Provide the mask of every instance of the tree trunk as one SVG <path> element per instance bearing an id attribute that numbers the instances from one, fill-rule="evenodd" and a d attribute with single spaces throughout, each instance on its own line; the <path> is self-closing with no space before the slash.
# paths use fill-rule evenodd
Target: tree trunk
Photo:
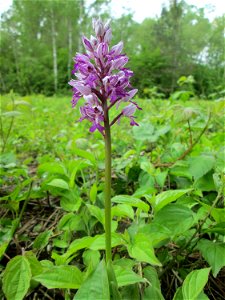
<path id="1" fill-rule="evenodd" d="M 52 51 L 53 63 L 53 67 L 54 85 L 54 91 L 57 92 L 58 84 L 58 75 L 57 60 L 57 56 L 56 39 L 56 35 L 55 24 L 53 8 L 51 10 L 51 21 L 52 39 Z"/>
<path id="2" fill-rule="evenodd" d="M 72 21 L 68 20 L 68 62 L 67 66 L 68 74 L 68 81 L 71 77 L 71 67 L 72 51 L 72 27 L 71 22 Z"/>

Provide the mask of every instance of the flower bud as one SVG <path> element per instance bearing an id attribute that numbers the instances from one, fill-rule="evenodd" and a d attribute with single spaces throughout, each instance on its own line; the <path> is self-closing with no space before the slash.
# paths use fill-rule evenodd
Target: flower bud
<path id="1" fill-rule="evenodd" d="M 104 38 L 104 42 L 108 43 L 109 44 L 112 38 L 112 33 L 110 27 L 105 33 Z"/>
<path id="2" fill-rule="evenodd" d="M 123 42 L 122 41 L 120 42 L 116 45 L 111 48 L 110 53 L 110 54 L 115 56 L 119 55 L 122 51 L 123 47 Z"/>
<path id="3" fill-rule="evenodd" d="M 99 37 L 103 36 L 104 32 L 104 26 L 101 20 L 99 18 L 98 20 L 94 20 L 93 23 L 93 28 L 95 31 L 97 37 Z"/>
<path id="4" fill-rule="evenodd" d="M 83 44 L 86 49 L 87 50 L 91 52 L 93 52 L 93 48 L 91 43 L 90 40 L 89 40 L 84 36 L 83 35 L 82 40 Z"/>
<path id="5" fill-rule="evenodd" d="M 100 43 L 98 46 L 97 50 L 97 54 L 99 58 L 101 58 L 108 54 L 109 48 L 107 44 L 105 43 Z"/>
<path id="6" fill-rule="evenodd" d="M 122 68 L 128 61 L 128 58 L 125 56 L 123 56 L 113 61 L 112 66 L 113 69 L 118 69 Z"/>

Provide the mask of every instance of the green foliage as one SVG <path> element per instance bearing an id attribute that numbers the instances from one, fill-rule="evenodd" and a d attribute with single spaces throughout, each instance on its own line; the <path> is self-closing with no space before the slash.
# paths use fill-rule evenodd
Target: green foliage
<path id="1" fill-rule="evenodd" d="M 31 271 L 29 263 L 26 257 L 22 256 L 16 256 L 8 263 L 5 271 L 3 277 L 3 290 L 8 300 L 22 300 L 28 291 L 28 290 L 30 286 L 31 275 Z"/>
<path id="2" fill-rule="evenodd" d="M 16 117 L 1 159 L 1 193 L 0 254 L 2 258 L 3 294 L 10 299 L 22 299 L 29 293 L 30 298 L 44 290 L 52 299 L 62 296 L 66 299 L 101 299 L 103 294 L 106 300 L 113 291 L 116 299 L 148 299 L 182 299 L 206 299 L 214 296 L 209 288 L 216 281 L 220 282 L 225 264 L 224 257 L 224 161 L 223 132 L 224 116 L 224 101 L 179 101 L 179 107 L 175 101 L 139 100 L 139 105 L 143 107 L 138 116 L 142 121 L 138 128 L 127 128 L 126 120 L 116 127 L 112 128 L 113 169 L 112 184 L 112 244 L 113 262 L 111 272 L 116 277 L 118 288 L 109 284 L 104 261 L 105 238 L 104 189 L 104 144 L 99 133 L 89 134 L 87 122 L 73 123 L 79 118 L 77 110 L 71 113 L 67 98 L 35 96 L 20 97 L 14 96 L 14 102 L 23 101 L 30 103 L 30 107 Z M 4 114 L 13 103 L 9 95 L 2 98 L 2 109 Z M 212 117 L 207 125 L 207 118 L 209 109 Z M 23 247 L 22 255 L 15 256 L 15 249 L 20 252 Z M 12 117 L 8 117 L 9 124 Z"/>
<path id="3" fill-rule="evenodd" d="M 204 287 L 207 282 L 210 270 L 210 268 L 204 268 L 206 269 L 197 270 L 193 271 L 190 273 L 188 275 L 185 279 L 183 285 L 182 284 L 182 289 L 183 299 L 188 299 L 192 300 L 197 299 L 197 298 L 200 294 L 202 291 Z"/>
<path id="4" fill-rule="evenodd" d="M 33 277 L 34 280 L 39 282 L 44 286 L 50 289 L 54 288 L 73 289 L 78 289 L 81 285 L 83 281 L 83 275 L 79 269 L 77 267 L 73 266 L 53 266 L 55 267 L 50 267 L 49 269 L 38 275 Z"/>
<path id="5" fill-rule="evenodd" d="M 86 279 L 75 296 L 73 300 L 81 300 L 85 299 L 89 300 L 96 299 L 102 300 L 106 299 L 110 299 L 109 286 L 109 284 L 105 265 L 104 261 L 101 261 L 98 265 L 94 272 Z"/>
<path id="6" fill-rule="evenodd" d="M 204 258 L 209 264 L 212 269 L 213 276 L 216 277 L 219 272 L 221 268 L 225 266 L 225 244 L 223 243 L 215 243 L 215 242 L 203 239 L 198 242 L 197 247 L 199 249 L 202 254 Z"/>
<path id="7" fill-rule="evenodd" d="M 6 93 L 13 89 L 21 94 L 43 93 L 47 96 L 57 93 L 67 93 L 69 88 L 67 82 L 70 77 L 73 64 L 72 57 L 76 52 L 82 52 L 81 34 L 85 31 L 88 36 L 91 31 L 91 17 L 100 16 L 104 19 L 112 18 L 113 34 L 113 45 L 121 40 L 130 42 L 125 44 L 125 51 L 131 59 L 129 65 L 134 72 L 133 85 L 138 88 L 141 97 L 162 99 L 172 93 L 172 99 L 188 100 L 196 94 L 215 99 L 225 96 L 219 92 L 224 91 L 224 71 L 223 67 L 224 55 L 223 49 L 224 41 L 224 16 L 218 17 L 211 21 L 206 16 L 203 9 L 197 9 L 194 5 L 189 5 L 184 1 L 171 1 L 169 7 L 162 7 L 161 15 L 157 18 L 147 18 L 140 24 L 134 21 L 132 13 L 128 12 L 119 18 L 113 18 L 107 1 L 94 0 L 92 4 L 86 0 L 78 2 L 60 0 L 54 1 L 47 1 L 37 0 L 32 2 L 24 0 L 13 1 L 12 8 L 2 15 L 1 38 L 1 67 L 0 71 L 1 83 L 1 92 Z M 175 88 L 181 89 L 174 93 Z"/>

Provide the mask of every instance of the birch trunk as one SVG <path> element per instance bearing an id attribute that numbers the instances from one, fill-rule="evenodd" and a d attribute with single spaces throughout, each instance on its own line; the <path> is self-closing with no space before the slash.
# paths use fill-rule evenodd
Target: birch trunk
<path id="1" fill-rule="evenodd" d="M 51 10 L 51 21 L 52 39 L 52 50 L 53 64 L 53 68 L 54 84 L 54 88 L 55 92 L 57 92 L 58 84 L 58 75 L 57 60 L 57 56 L 56 39 L 56 35 L 55 24 L 53 8 Z"/>
<path id="2" fill-rule="evenodd" d="M 68 71 L 68 81 L 71 77 L 71 68 L 72 52 L 72 29 L 71 22 L 72 21 L 68 20 L 68 63 L 67 67 Z"/>

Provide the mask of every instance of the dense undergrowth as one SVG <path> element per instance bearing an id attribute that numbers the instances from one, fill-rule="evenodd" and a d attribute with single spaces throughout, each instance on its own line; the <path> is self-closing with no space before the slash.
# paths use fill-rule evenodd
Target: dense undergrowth
<path id="1" fill-rule="evenodd" d="M 130 128 L 125 120 L 112 128 L 113 168 L 112 187 L 113 218 L 112 225 L 113 266 L 123 299 L 171 299 L 175 300 L 204 299 L 224 299 L 225 291 L 225 265 L 224 152 L 224 100 L 206 101 L 137 100 L 143 110 L 137 114 L 140 127 Z M 1 167 L 1 214 L 0 233 L 1 279 L 4 294 L 9 299 L 109 299 L 109 286 L 104 265 L 104 204 L 103 200 L 104 176 L 104 144 L 100 133 L 88 134 L 88 124 L 75 121 L 79 119 L 78 111 L 70 108 L 68 97 L 56 97 L 48 98 L 41 96 L 20 97 L 11 95 L 2 97 L 1 132 L 2 144 Z"/>

